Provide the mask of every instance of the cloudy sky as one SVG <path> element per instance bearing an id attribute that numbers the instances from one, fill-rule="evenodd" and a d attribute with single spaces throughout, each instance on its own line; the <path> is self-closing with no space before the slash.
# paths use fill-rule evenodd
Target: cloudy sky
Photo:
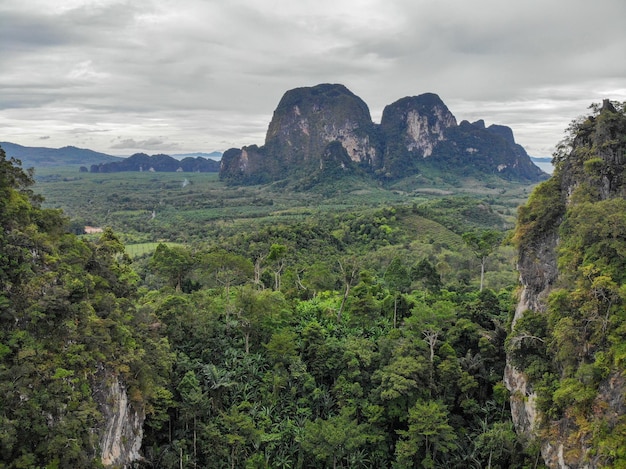
<path id="1" fill-rule="evenodd" d="M 518 142 L 533 156 L 550 156 L 568 124 L 604 98 L 626 102 L 626 0 L 180 0 L 0 0 L 0 140 L 28 146 L 58 147 L 72 145 L 113 154 L 206 152 L 263 143 L 270 118 L 285 90 L 324 83 L 342 83 L 367 103 L 375 122 L 379 122 L 384 106 L 404 97 L 433 91 L 441 97 L 458 121 L 484 119 L 487 125 L 495 123 L 511 126 Z"/>

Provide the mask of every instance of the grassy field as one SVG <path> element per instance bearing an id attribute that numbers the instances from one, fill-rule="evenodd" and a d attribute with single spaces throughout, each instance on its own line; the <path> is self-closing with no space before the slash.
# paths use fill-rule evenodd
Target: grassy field
<path id="1" fill-rule="evenodd" d="M 148 255 L 152 255 L 160 243 L 154 242 L 147 243 L 128 244 L 125 246 L 127 254 L 132 258 L 142 257 Z M 165 244 L 169 247 L 176 246 L 183 246 L 179 243 L 166 242 Z"/>

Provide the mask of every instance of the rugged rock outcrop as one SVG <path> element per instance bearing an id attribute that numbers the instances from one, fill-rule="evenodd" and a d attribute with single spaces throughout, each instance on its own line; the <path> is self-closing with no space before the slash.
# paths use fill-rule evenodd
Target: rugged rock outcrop
<path id="1" fill-rule="evenodd" d="M 550 468 L 569 469 L 605 467 L 619 457 L 620 437 L 615 440 L 612 432 L 620 433 L 626 413 L 626 382 L 624 366 L 618 360 L 603 362 L 614 353 L 613 344 L 622 333 L 616 330 L 623 301 L 612 288 L 624 281 L 621 267 L 626 262 L 619 250 L 626 233 L 619 214 L 610 222 L 600 216 L 594 221 L 576 215 L 582 206 L 587 214 L 597 212 L 608 201 L 626 198 L 626 115 L 605 99 L 601 108 L 596 108 L 596 114 L 573 124 L 570 139 L 564 141 L 554 159 L 555 171 L 552 178 L 538 186 L 525 206 L 520 208 L 516 232 L 519 248 L 518 268 L 522 287 L 509 338 L 504 381 L 511 393 L 512 417 L 518 432 L 539 440 L 544 461 Z M 586 241 L 572 244 L 571 238 L 587 231 Z M 538 358 L 530 365 L 527 355 L 537 353 Z M 598 225 L 606 222 L 614 224 L 608 231 Z M 593 310 L 601 305 L 601 317 Z"/>
<path id="2" fill-rule="evenodd" d="M 372 122 L 368 107 L 365 102 L 341 85 L 322 84 L 317 86 L 290 90 L 284 95 L 274 113 L 268 129 L 264 146 L 260 147 L 254 146 L 228 150 L 223 154 L 220 172 L 221 177 L 232 182 L 263 182 L 280 179 L 294 173 L 307 177 L 314 171 L 323 166 L 324 154 L 328 155 L 328 146 L 334 142 L 339 142 L 346 152 L 352 162 L 368 167 L 374 167 L 379 164 L 380 152 L 376 126 Z"/>
<path id="3" fill-rule="evenodd" d="M 300 88 L 288 91 L 283 97 L 274 113 L 267 132 L 265 147 L 269 153 L 282 159 L 285 164 L 295 163 L 300 164 L 318 160 L 327 145 L 334 141 L 340 142 L 354 162 L 375 165 L 379 155 L 374 140 L 375 129 L 372 123 L 370 113 L 366 103 L 342 85 L 323 84 L 310 88 Z"/>
<path id="4" fill-rule="evenodd" d="M 129 401 L 126 386 L 114 375 L 106 374 L 103 385 L 99 386 L 100 390 L 97 394 L 96 399 L 104 419 L 103 427 L 100 431 L 100 451 L 102 464 L 106 467 L 115 468 L 130 468 L 132 463 L 142 460 L 140 452 L 143 435 L 143 425 L 145 418 L 145 413 L 143 408 Z"/>
<path id="5" fill-rule="evenodd" d="M 361 169 L 382 180 L 395 179 L 418 173 L 424 164 L 460 174 L 494 174 L 509 179 L 537 181 L 546 176 L 532 162 L 522 147 L 514 142 L 512 131 L 506 127 L 464 123 L 457 125 L 456 119 L 439 97 L 432 93 L 403 98 L 385 108 L 380 125 L 373 124 L 367 104 L 341 84 L 322 84 L 316 86 L 289 90 L 282 98 L 270 122 L 264 146 L 227 150 L 222 159 L 220 177 L 228 182 L 253 183 L 272 181 L 295 175 L 307 178 L 313 169 L 319 166 L 329 144 L 339 142 L 355 165 L 352 170 Z"/>
<path id="6" fill-rule="evenodd" d="M 381 127 L 386 140 L 384 164 L 386 171 L 393 175 L 401 174 L 405 168 L 414 166 L 414 162 L 422 158 L 430 157 L 438 144 L 446 139 L 446 131 L 450 128 L 457 126 L 456 119 L 436 93 L 427 93 L 414 97 L 405 97 L 385 107 L 381 121 Z"/>

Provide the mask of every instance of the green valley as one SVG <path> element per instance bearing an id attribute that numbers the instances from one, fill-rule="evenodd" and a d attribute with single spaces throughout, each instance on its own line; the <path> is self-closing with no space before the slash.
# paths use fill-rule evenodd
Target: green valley
<path id="1" fill-rule="evenodd" d="M 61 207 L 70 218 L 57 220 L 54 230 L 82 233 L 85 225 L 104 228 L 104 233 L 55 236 L 46 225 L 37 229 L 54 251 L 64 252 L 71 243 L 83 243 L 96 253 L 105 239 L 122 239 L 129 255 L 111 254 L 131 271 L 115 270 L 118 281 L 129 282 L 123 316 L 111 316 L 96 308 L 91 319 L 73 312 L 78 298 L 64 278 L 55 296 L 64 301 L 65 322 L 76 324 L 76 336 L 60 336 L 52 349 L 44 337 L 55 323 L 34 321 L 36 297 L 27 300 L 21 321 L 3 334 L 3 383 L 10 376 L 37 376 L 34 371 L 17 371 L 30 350 L 45 350 L 50 362 L 36 365 L 54 380 L 63 372 L 69 387 L 79 384 L 72 376 L 86 375 L 80 396 L 69 397 L 70 407 L 93 401 L 91 417 L 78 426 L 78 412 L 50 408 L 50 420 L 39 432 L 13 423 L 4 433 L 5 467 L 21 467 L 19 460 L 46 467 L 88 467 L 104 441 L 77 444 L 75 453 L 57 453 L 40 443 L 63 422 L 67 438 L 91 425 L 94 430 L 107 426 L 108 409 L 97 393 L 99 374 L 77 363 L 91 363 L 122 383 L 128 394 L 129 408 L 144 414 L 141 466 L 154 467 L 437 467 L 441 465 L 522 467 L 537 456 L 515 434 L 508 409 L 508 394 L 503 385 L 505 327 L 511 316 L 516 281 L 513 247 L 495 245 L 487 261 L 485 289 L 480 291 L 480 263 L 462 237 L 463 233 L 495 230 L 503 235 L 513 226 L 515 209 L 531 188 L 520 183 L 498 188 L 480 184 L 426 184 L 419 190 L 407 190 L 407 180 L 389 189 L 355 178 L 318 185 L 307 192 L 283 183 L 240 187 L 224 185 L 214 174 L 144 173 L 91 174 L 56 167 L 37 171 L 35 191 L 45 196 L 44 207 Z M 92 350 L 90 336 L 81 337 L 83 328 L 96 320 L 127 331 L 111 364 Z M 4 407 L 5 422 L 16 422 L 39 410 L 40 403 L 26 411 L 17 399 Z M 62 388 L 50 387 L 46 394 L 59 400 Z M 27 330 L 29 346 L 13 338 Z M 64 351 L 71 345 L 75 357 L 69 363 Z M 94 287 L 85 287 L 85 298 L 93 298 Z M 32 448 L 21 444 L 25 439 L 40 442 Z M 34 405 L 37 390 L 26 393 Z M 134 351 L 122 352 L 130 340 Z M 135 366 L 142 367 L 138 383 Z"/>
<path id="2" fill-rule="evenodd" d="M 586 119 L 575 122 L 555 158 L 555 176 L 536 186 L 488 175 L 451 175 L 423 164 L 418 173 L 381 182 L 359 172 L 319 173 L 242 186 L 221 178 L 216 173 L 80 172 L 74 167 L 41 167 L 32 175 L 1 153 L 0 336 L 0 467 L 311 468 L 521 468 L 558 467 L 559 456 L 575 467 L 622 467 L 624 420 L 624 177 L 624 107 L 606 102 Z"/>

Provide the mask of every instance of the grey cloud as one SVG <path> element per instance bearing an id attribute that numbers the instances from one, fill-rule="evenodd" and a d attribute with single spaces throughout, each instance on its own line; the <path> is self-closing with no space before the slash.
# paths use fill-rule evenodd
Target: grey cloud
<path id="1" fill-rule="evenodd" d="M 11 66 L 0 69 L 0 122 L 9 137 L 13 126 L 15 135 L 35 140 L 42 135 L 51 135 L 50 142 L 70 144 L 83 133 L 89 133 L 95 146 L 120 150 L 141 148 L 168 151 L 179 142 L 177 149 L 194 151 L 262 142 L 272 112 L 285 90 L 325 82 L 342 83 L 366 101 L 376 119 L 384 106 L 404 96 L 430 92 L 438 93 L 458 119 L 483 120 L 512 126 L 519 144 L 543 149 L 555 144 L 567 123 L 600 98 L 626 99 L 623 83 L 626 65 L 621 59 L 626 36 L 622 23 L 626 13 L 624 0 L 569 0 L 510 2 L 491 0 L 437 2 L 430 0 L 336 0 L 259 2 L 252 0 L 215 1 L 197 0 L 149 0 L 142 2 L 103 0 L 78 8 L 65 8 L 66 0 L 57 0 L 52 9 L 33 7 L 43 0 L 3 0 L 0 10 L 0 51 Z M 111 141 L 104 134 L 135 136 Z"/>
<path id="2" fill-rule="evenodd" d="M 175 150 L 181 148 L 177 143 L 167 143 L 159 138 L 151 138 L 143 140 L 136 140 L 132 138 L 128 138 L 119 141 L 109 147 L 112 149 L 133 149 L 156 150 Z"/>
<path id="3" fill-rule="evenodd" d="M 2 16 L 0 31 L 0 49 L 5 53 L 18 53 L 21 51 L 41 47 L 47 48 L 70 43 L 74 40 L 76 36 L 72 30 L 68 30 L 61 25 L 45 15 L 35 13 L 33 14 L 5 12 L 0 12 Z"/>

